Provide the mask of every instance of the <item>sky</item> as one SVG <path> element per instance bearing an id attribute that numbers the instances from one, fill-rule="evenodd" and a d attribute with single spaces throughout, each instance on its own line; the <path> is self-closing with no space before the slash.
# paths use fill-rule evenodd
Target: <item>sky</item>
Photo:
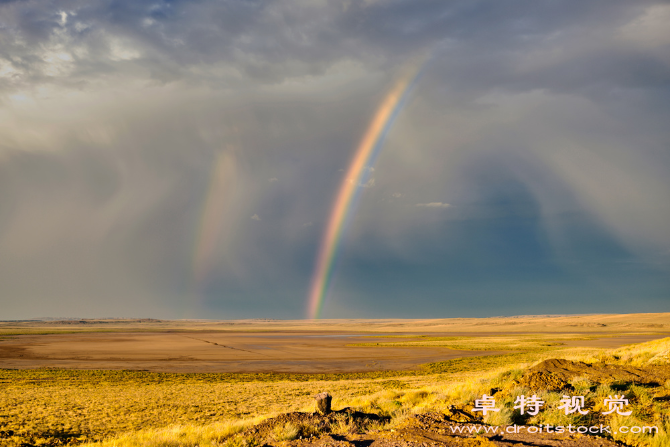
<path id="1" fill-rule="evenodd" d="M 439 318 L 508 315 L 655 312 L 670 311 L 670 23 L 670 4 L 664 1 L 493 1 L 461 0 L 287 1 L 1 0 L 0 5 L 0 320 L 52 317 L 255 318 Z M 309 295 L 338 193 L 347 181 L 355 194 L 336 244 L 319 315 L 309 314 Z M 364 178 L 347 178 L 354 157 L 383 102 L 407 73 L 418 73 L 380 141 L 377 156 L 363 167 Z"/>

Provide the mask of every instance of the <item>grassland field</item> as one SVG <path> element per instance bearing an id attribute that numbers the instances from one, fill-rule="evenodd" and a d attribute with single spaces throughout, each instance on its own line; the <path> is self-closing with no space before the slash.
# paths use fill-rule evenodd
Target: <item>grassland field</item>
<path id="1" fill-rule="evenodd" d="M 10 359 L 0 357 L 0 446 L 40 445 L 161 446 L 251 446 L 254 442 L 238 437 L 245 427 L 279 413 L 314 410 L 314 394 L 328 390 L 334 397 L 333 408 L 350 407 L 388 417 L 388 423 L 375 429 L 387 429 L 415 412 L 442 411 L 453 405 L 465 408 L 490 389 L 508 389 L 506 403 L 525 389 L 513 385 L 529 366 L 550 358 L 640 366 L 670 364 L 670 314 L 643 314 L 634 316 L 543 317 L 533 317 L 494 321 L 482 326 L 482 320 L 440 321 L 376 321 L 372 328 L 369 322 L 343 321 L 317 323 L 263 322 L 217 325 L 210 322 L 149 322 L 115 321 L 102 323 L 66 324 L 31 322 L 0 322 L 0 347 L 28 338 L 33 347 L 46 335 L 157 332 L 211 333 L 219 329 L 223 335 L 241 331 L 253 334 L 299 330 L 305 333 L 358 334 L 357 343 L 349 343 L 349 338 L 336 338 L 345 351 L 371 347 L 380 350 L 396 348 L 454 350 L 501 353 L 429 362 L 402 369 L 343 372 L 302 373 L 252 372 L 182 373 L 134 370 L 47 368 L 10 369 L 3 365 Z M 571 385 L 585 393 L 590 406 L 596 407 L 599 398 L 615 391 L 629 395 L 634 412 L 626 421 L 613 418 L 609 424 L 655 424 L 661 428 L 657 435 L 619 435 L 616 439 L 631 445 L 662 447 L 670 444 L 670 380 L 650 387 L 632 383 L 596 384 L 583 377 Z M 509 424 L 519 416 L 505 410 L 485 422 L 501 425 Z M 535 424 L 562 419 L 554 410 L 525 422 Z M 547 402 L 556 403 L 560 393 L 546 391 L 543 395 Z M 647 339 L 641 344 L 619 346 L 627 341 Z"/>

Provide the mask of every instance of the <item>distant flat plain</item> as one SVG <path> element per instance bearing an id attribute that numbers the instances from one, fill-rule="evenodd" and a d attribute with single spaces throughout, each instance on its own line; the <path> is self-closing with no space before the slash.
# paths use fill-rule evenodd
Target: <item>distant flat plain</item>
<path id="1" fill-rule="evenodd" d="M 49 367 L 76 369 L 119 369 L 170 372 L 282 372 L 286 373 L 353 372 L 412 369 L 421 364 L 465 357 L 499 354 L 514 349 L 505 349 L 505 340 L 522 339 L 561 344 L 571 347 L 596 347 L 611 348 L 670 336 L 670 313 L 655 314 L 538 316 L 417 320 L 387 319 L 381 320 L 249 320 L 221 321 L 205 320 L 97 319 L 50 321 L 0 321 L 0 368 L 29 369 Z M 473 345 L 472 349 L 455 349 L 442 340 L 452 338 L 460 347 Z M 494 340 L 484 345 L 476 340 Z"/>

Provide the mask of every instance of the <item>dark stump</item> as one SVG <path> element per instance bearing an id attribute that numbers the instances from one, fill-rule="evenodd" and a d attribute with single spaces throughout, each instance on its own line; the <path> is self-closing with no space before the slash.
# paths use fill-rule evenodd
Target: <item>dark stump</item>
<path id="1" fill-rule="evenodd" d="M 323 414 L 329 414 L 331 411 L 331 403 L 332 397 L 328 392 L 323 392 L 316 395 L 315 397 L 317 404 L 317 412 Z"/>

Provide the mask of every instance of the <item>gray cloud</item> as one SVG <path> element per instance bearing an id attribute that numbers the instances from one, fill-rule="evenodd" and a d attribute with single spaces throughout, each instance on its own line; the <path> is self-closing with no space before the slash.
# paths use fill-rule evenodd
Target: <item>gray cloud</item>
<path id="1" fill-rule="evenodd" d="M 451 205 L 447 203 L 437 202 L 430 202 L 428 203 L 419 203 L 415 206 L 419 207 L 438 208 L 446 208 L 451 206 Z"/>
<path id="2" fill-rule="evenodd" d="M 30 317 L 33 308 L 80 310 L 88 315 L 140 313 L 173 317 L 217 308 L 221 315 L 251 316 L 258 302 L 273 303 L 277 317 L 300 316 L 317 249 L 344 171 L 378 103 L 405 65 L 426 51 L 432 56 L 421 79 L 388 135 L 374 170 L 374 188 L 363 188 L 344 240 L 341 264 L 374 263 L 376 271 L 419 265 L 453 252 L 434 245 L 461 222 L 506 222 L 512 219 L 536 219 L 547 256 L 566 261 L 581 256 L 581 228 L 597 228 L 611 253 L 630 253 L 637 261 L 665 271 L 670 247 L 668 95 L 670 36 L 666 25 L 670 9 L 665 2 L 458 2 L 420 1 L 324 2 L 60 2 L 56 4 L 30 0 L 0 3 L 0 291 L 8 317 Z M 495 256 L 480 244 L 481 234 L 459 256 L 475 271 Z M 343 273 L 340 296 L 362 293 Z M 417 213 L 414 206 L 443 207 L 453 204 L 449 213 Z M 263 209 L 263 226 L 248 222 Z M 523 245 L 521 236 L 498 235 Z M 445 202 L 425 203 L 426 197 L 438 197 Z"/>
<path id="3" fill-rule="evenodd" d="M 433 69 L 466 90 L 496 87 L 526 90 L 530 87 L 561 90 L 592 89 L 639 85 L 663 87 L 668 78 L 668 65 L 662 62 L 664 47 L 662 21 L 652 16 L 665 14 L 662 2 L 608 2 L 570 3 L 570 7 L 543 2 L 496 5 L 491 2 L 437 2 L 428 0 L 410 3 L 402 1 L 339 4 L 335 2 L 306 2 L 297 8 L 294 2 L 243 2 L 193 3 L 171 2 L 63 2 L 56 5 L 33 1 L 8 3 L 2 6 L 2 60 L 12 75 L 4 80 L 4 89 L 30 88 L 40 84 L 60 83 L 75 88 L 119 78 L 165 81 L 186 80 L 219 88 L 235 88 L 256 83 L 279 83 L 286 79 L 321 76 L 337 63 L 352 62 L 374 69 L 388 68 L 406 60 L 412 53 L 432 48 L 438 58 Z"/>

